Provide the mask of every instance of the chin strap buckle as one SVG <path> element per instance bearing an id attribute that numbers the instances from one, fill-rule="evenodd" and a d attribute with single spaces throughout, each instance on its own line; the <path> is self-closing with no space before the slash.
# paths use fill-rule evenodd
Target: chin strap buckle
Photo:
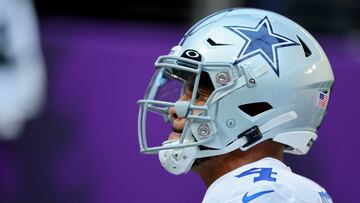
<path id="1" fill-rule="evenodd" d="M 245 131 L 239 135 L 238 134 L 238 138 L 244 137 L 244 136 L 246 137 L 248 141 L 243 147 L 246 147 L 254 143 L 262 138 L 263 136 L 258 126 L 253 126 L 253 127 Z"/>

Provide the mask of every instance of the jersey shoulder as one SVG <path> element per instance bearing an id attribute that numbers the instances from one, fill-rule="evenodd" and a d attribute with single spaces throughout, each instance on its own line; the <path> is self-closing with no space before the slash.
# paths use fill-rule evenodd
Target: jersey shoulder
<path id="1" fill-rule="evenodd" d="M 289 188 L 289 189 L 297 200 L 301 200 L 305 202 L 309 202 L 309 201 L 313 202 L 326 203 L 331 203 L 333 202 L 330 196 L 324 188 L 322 187 L 317 183 L 310 179 L 300 175 L 294 173 L 290 171 L 283 171 L 282 174 L 279 174 L 279 183 L 285 187 Z"/>
<path id="2" fill-rule="evenodd" d="M 263 159 L 262 161 L 247 165 L 231 172 L 217 180 L 208 190 L 204 198 L 203 203 L 249 203 L 271 203 L 275 202 L 278 203 L 332 203 L 332 200 L 325 190 L 325 189 L 313 181 L 309 179 L 294 173 L 287 167 L 282 162 L 271 159 Z"/>
<path id="3" fill-rule="evenodd" d="M 290 188 L 284 186 L 277 183 L 273 184 L 257 184 L 252 187 L 251 187 L 244 191 L 242 191 L 238 193 L 233 194 L 233 196 L 228 198 L 228 200 L 224 202 L 226 203 L 249 203 L 247 202 L 256 203 L 274 203 L 272 202 L 281 203 L 300 203 L 296 198 L 293 192 Z M 316 203 L 318 202 L 313 202 Z"/>
<path id="4" fill-rule="evenodd" d="M 240 179 L 244 178 L 243 183 L 247 183 L 245 188 L 235 193 L 228 199 L 227 203 L 237 202 L 241 202 L 245 203 L 249 202 L 254 203 L 258 202 L 265 203 L 270 202 L 285 203 L 306 203 L 310 202 L 315 203 L 332 203 L 332 200 L 325 190 L 325 189 L 315 182 L 309 179 L 282 168 L 273 167 L 266 167 L 262 168 L 252 168 L 243 172 L 235 177 Z"/>
<path id="5" fill-rule="evenodd" d="M 328 195 L 326 191 L 315 183 L 309 180 L 305 180 L 310 182 L 301 186 L 304 188 L 296 187 L 292 186 L 286 183 L 280 182 L 266 183 L 268 182 L 260 182 L 256 184 L 253 184 L 245 190 L 240 190 L 228 197 L 225 203 L 263 203 L 310 203 L 333 203 L 330 196 Z M 290 184 L 295 182 L 289 181 Z"/>

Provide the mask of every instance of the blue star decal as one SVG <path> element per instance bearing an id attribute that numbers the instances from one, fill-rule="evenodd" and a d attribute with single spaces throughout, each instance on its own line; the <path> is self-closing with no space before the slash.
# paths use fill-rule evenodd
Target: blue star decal
<path id="1" fill-rule="evenodd" d="M 258 54 L 262 56 L 276 73 L 278 77 L 280 77 L 279 73 L 278 50 L 280 48 L 289 46 L 300 45 L 292 40 L 286 37 L 279 34 L 273 32 L 270 22 L 266 16 L 254 28 L 250 27 L 240 26 L 225 26 L 225 27 L 238 35 L 245 40 L 245 44 L 240 51 L 238 57 L 239 59 L 234 63 L 236 64 Z"/>

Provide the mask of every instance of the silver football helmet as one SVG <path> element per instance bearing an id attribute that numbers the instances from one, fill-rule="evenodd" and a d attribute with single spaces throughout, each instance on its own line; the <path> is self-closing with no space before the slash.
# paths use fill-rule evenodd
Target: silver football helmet
<path id="1" fill-rule="evenodd" d="M 0 7 L 0 140 L 12 140 L 17 139 L 28 120 L 33 118 L 39 114 L 43 105 L 45 98 L 46 76 L 43 58 L 41 51 L 36 17 L 34 8 L 31 0 L 1 0 Z"/>
<path id="2" fill-rule="evenodd" d="M 288 153 L 297 154 L 306 154 L 317 137 L 317 130 L 324 116 L 334 78 L 330 64 L 323 50 L 314 38 L 302 27 L 285 17 L 275 13 L 257 9 L 237 8 L 222 11 L 206 17 L 193 26 L 185 35 L 179 44 L 172 49 L 169 55 L 160 56 L 155 63 L 156 71 L 150 83 L 144 99 L 137 102 L 140 106 L 138 121 L 138 132 L 141 151 L 145 153 L 159 153 L 159 159 L 166 170 L 174 174 L 187 173 L 197 158 L 209 157 L 227 153 L 237 149 L 246 150 L 259 143 L 269 139 L 284 144 Z M 165 129 L 160 124 L 168 122 L 170 132 L 172 121 L 169 117 L 169 108 L 176 109 L 177 116 L 184 120 L 185 124 L 178 139 L 166 140 L 166 132 L 156 132 Z M 204 76 L 209 78 L 212 91 L 201 106 L 196 103 L 199 87 L 202 83 Z M 188 89 L 192 91 L 190 99 L 179 99 Z"/>

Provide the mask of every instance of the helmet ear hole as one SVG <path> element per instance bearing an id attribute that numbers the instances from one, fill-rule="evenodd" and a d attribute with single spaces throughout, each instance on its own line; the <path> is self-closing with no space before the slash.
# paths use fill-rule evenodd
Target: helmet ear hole
<path id="1" fill-rule="evenodd" d="M 273 108 L 269 103 L 265 102 L 257 102 L 255 103 L 251 103 L 245 104 L 238 106 L 238 108 L 250 116 L 253 117 L 259 114 L 269 110 Z"/>

